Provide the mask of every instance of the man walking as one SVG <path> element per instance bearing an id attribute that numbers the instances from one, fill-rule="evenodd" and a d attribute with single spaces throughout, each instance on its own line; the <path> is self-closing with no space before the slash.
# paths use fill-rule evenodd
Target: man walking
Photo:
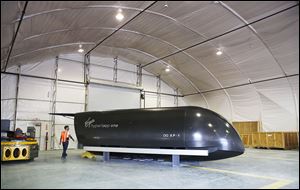
<path id="1" fill-rule="evenodd" d="M 66 125 L 64 128 L 65 130 L 61 132 L 60 142 L 59 144 L 60 146 L 62 142 L 63 146 L 63 150 L 62 157 L 60 158 L 65 159 L 66 159 L 67 155 L 66 151 L 67 151 L 68 146 L 69 142 L 69 138 L 70 138 L 74 141 L 73 137 L 70 135 L 69 130 L 69 126 Z"/>

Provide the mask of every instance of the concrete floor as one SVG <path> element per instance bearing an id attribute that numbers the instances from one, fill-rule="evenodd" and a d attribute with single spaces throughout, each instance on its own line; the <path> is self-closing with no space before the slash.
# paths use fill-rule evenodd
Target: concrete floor
<path id="1" fill-rule="evenodd" d="M 12 188 L 117 188 L 220 188 L 289 188 L 299 189 L 299 151 L 268 150 L 262 149 L 246 149 L 246 152 L 242 156 L 218 161 L 196 162 L 183 162 L 179 168 L 172 168 L 170 162 L 164 161 L 141 161 L 135 160 L 113 159 L 108 162 L 103 162 L 100 155 L 95 161 L 79 157 L 84 150 L 69 150 L 67 161 L 63 162 L 60 158 L 61 151 L 54 151 L 40 152 L 40 157 L 31 162 L 23 162 L 1 163 L 1 189 Z"/>

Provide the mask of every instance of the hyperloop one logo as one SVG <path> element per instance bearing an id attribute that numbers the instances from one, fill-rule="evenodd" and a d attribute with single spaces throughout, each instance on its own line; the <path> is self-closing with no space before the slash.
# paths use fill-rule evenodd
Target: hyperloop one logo
<path id="1" fill-rule="evenodd" d="M 95 119 L 92 119 L 90 116 L 86 122 L 85 120 L 85 126 L 86 128 L 90 128 L 91 126 L 95 121 Z"/>
<path id="2" fill-rule="evenodd" d="M 90 116 L 85 122 L 84 124 L 85 128 L 115 128 L 119 127 L 119 124 L 115 123 L 105 123 L 97 124 L 95 123 L 95 119 L 92 119 Z"/>

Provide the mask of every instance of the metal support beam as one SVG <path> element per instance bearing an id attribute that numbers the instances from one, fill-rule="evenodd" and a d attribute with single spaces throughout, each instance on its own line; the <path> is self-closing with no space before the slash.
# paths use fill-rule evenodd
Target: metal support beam
<path id="1" fill-rule="evenodd" d="M 50 80 L 55 81 L 56 79 L 47 77 L 36 76 L 32 75 L 24 74 L 20 74 L 20 76 L 25 77 L 35 78 L 39 79 Z M 73 81 L 69 80 L 57 79 L 58 83 L 59 82 L 65 82 L 79 84 L 85 85 L 85 83 L 83 82 Z M 13 75 L 17 76 L 18 75 L 17 73 L 7 72 L 1 72 L 1 74 Z M 161 95 L 172 96 L 177 96 L 174 94 L 164 93 L 160 93 Z M 152 91 L 148 91 L 142 90 L 144 93 L 148 93 L 157 94 L 157 92 Z M 183 95 L 178 95 L 178 97 L 183 97 Z M 89 84 L 92 83 L 89 79 Z M 108 85 L 103 83 L 102 85 Z M 90 75 L 88 78 L 91 79 Z M 100 83 L 94 83 L 97 84 L 102 84 Z M 7 100 L 5 99 L 0 99 L 3 100 Z M 129 89 L 134 89 L 132 88 L 131 88 Z M 60 57 L 59 59 L 61 59 Z M 85 74 L 84 75 L 85 77 Z"/>
<path id="2" fill-rule="evenodd" d="M 92 66 L 105 68 L 112 69 L 114 68 L 112 66 L 100 65 L 98 64 L 100 63 L 94 63 L 90 62 L 91 67 Z M 85 61 L 80 61 L 67 58 L 60 58 L 58 59 L 63 60 L 73 62 L 80 64 L 82 64 L 83 66 L 84 62 Z M 122 71 L 133 74 L 137 74 L 135 73 L 137 72 L 126 69 L 118 68 L 118 71 Z M 155 78 L 155 76 L 152 76 L 154 75 L 144 73 L 143 75 L 144 75 Z"/>
<path id="3" fill-rule="evenodd" d="M 117 82 L 117 77 L 118 63 L 118 57 L 117 55 L 114 59 L 113 75 L 113 81 L 116 82 Z"/>
<path id="4" fill-rule="evenodd" d="M 15 98 L 16 96 L 15 102 L 14 117 L 14 132 L 16 129 L 17 117 L 18 105 L 18 101 L 19 91 L 20 79 L 21 67 L 22 66 L 18 65 L 18 72 L 16 84 L 16 91 Z"/>
<path id="5" fill-rule="evenodd" d="M 159 75 L 157 78 L 157 86 L 156 84 L 157 90 L 157 107 L 161 107 L 161 79 Z"/>
<path id="6" fill-rule="evenodd" d="M 143 86 L 142 85 L 142 71 L 141 64 L 140 64 L 138 65 L 137 66 L 137 80 L 136 85 L 139 87 Z"/>
<path id="7" fill-rule="evenodd" d="M 185 97 L 183 95 L 179 95 L 167 93 L 160 93 L 152 91 L 141 90 L 145 93 L 152 94 L 159 94 L 167 96 L 174 96 L 172 97 L 176 96 L 181 97 Z"/>
<path id="8" fill-rule="evenodd" d="M 25 77 L 35 78 L 40 79 L 50 80 L 54 81 L 56 80 L 60 82 L 76 83 L 77 84 L 83 84 L 85 83 L 76 81 L 68 80 L 58 79 L 47 77 L 37 76 L 25 74 L 20 74 L 20 76 Z M 18 73 L 8 72 L 2 72 L 1 70 L 1 74 L 16 75 L 18 75 Z"/>
<path id="9" fill-rule="evenodd" d="M 89 88 L 90 78 L 90 54 L 88 54 L 84 56 L 84 76 L 85 92 L 85 104 L 84 111 L 88 111 L 88 102 L 89 90 L 88 86 Z"/>
<path id="10" fill-rule="evenodd" d="M 8 54 L 5 65 L 3 71 L 5 72 L 7 68 L 9 62 L 10 56 L 12 52 L 15 42 L 17 36 L 22 22 L 24 17 L 25 13 L 28 3 L 28 1 L 26 1 L 23 9 L 19 23 L 15 33 L 14 34 L 11 44 Z"/>
<path id="11" fill-rule="evenodd" d="M 177 87 L 174 91 L 174 92 L 176 96 L 174 96 L 174 104 L 177 108 L 178 106 L 178 96 L 179 92 L 178 94 L 178 89 Z"/>
<path id="12" fill-rule="evenodd" d="M 34 99 L 30 98 L 18 98 L 18 100 L 32 101 L 41 102 L 46 102 L 50 103 L 48 102 L 52 103 L 52 101 L 50 100 Z M 61 103 L 76 104 L 83 104 L 85 103 L 79 102 L 63 101 L 56 101 L 56 103 Z M 16 98 L 9 98 L 5 99 L 1 99 L 1 101 L 14 100 L 16 100 Z"/>
<path id="13" fill-rule="evenodd" d="M 146 93 L 144 91 L 144 100 L 143 104 L 144 102 L 143 107 L 146 108 L 145 105 L 146 107 Z"/>
<path id="14" fill-rule="evenodd" d="M 138 64 L 137 67 L 137 79 L 136 86 L 138 87 L 142 87 L 142 71 L 141 64 Z M 142 108 L 142 101 L 144 104 L 144 109 L 145 107 L 145 91 L 144 93 L 142 89 L 140 92 L 140 108 Z"/>
<path id="15" fill-rule="evenodd" d="M 52 101 L 51 108 L 51 113 L 55 113 L 56 111 L 56 102 L 57 92 L 58 74 L 58 57 L 57 55 L 55 59 L 54 74 L 54 79 L 52 86 L 52 91 L 51 103 Z M 51 145 L 51 149 L 54 149 L 55 145 L 55 115 L 51 115 L 51 124 L 50 137 L 51 137 L 50 141 Z"/>

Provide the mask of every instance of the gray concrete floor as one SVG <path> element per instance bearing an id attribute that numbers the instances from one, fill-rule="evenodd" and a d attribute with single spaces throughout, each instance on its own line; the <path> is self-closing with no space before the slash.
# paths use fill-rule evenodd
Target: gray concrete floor
<path id="1" fill-rule="evenodd" d="M 135 160 L 113 159 L 108 162 L 102 162 L 102 156 L 98 156 L 96 160 L 91 160 L 79 157 L 84 150 L 69 150 L 68 155 L 68 160 L 64 162 L 60 159 L 61 151 L 41 151 L 40 156 L 33 161 L 27 162 L 1 163 L 1 189 L 12 188 L 20 188 L 24 189 L 37 188 L 248 188 L 292 188 L 299 189 L 299 151 L 274 150 L 256 149 L 246 149 L 246 153 L 238 157 L 223 160 L 202 162 L 182 162 L 181 167 L 172 168 L 170 162 L 164 161 L 141 161 Z"/>

